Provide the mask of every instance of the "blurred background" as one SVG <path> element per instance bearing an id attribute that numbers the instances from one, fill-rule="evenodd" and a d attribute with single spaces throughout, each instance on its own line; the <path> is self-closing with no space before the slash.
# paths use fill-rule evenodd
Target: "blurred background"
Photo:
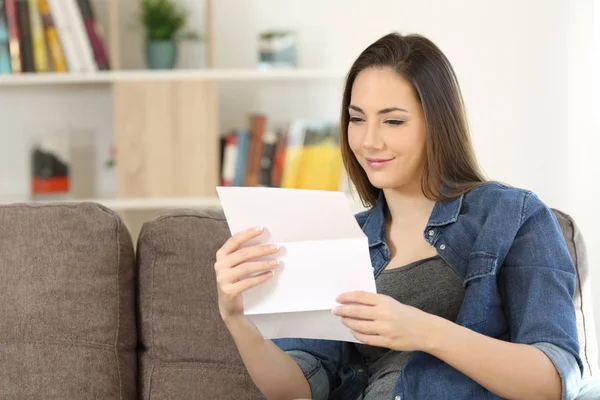
<path id="1" fill-rule="evenodd" d="M 452 62 L 462 87 L 477 155 L 489 178 L 535 191 L 543 201 L 572 215 L 582 230 L 588 246 L 595 290 L 600 291 L 600 16 L 600 0 L 506 0 L 502 2 L 422 0 L 167 0 L 2 0 L 0 14 L 0 202 L 31 200 L 93 199 L 121 211 L 132 225 L 158 208 L 185 206 L 219 207 L 214 188 L 218 185 L 255 185 L 349 190 L 341 169 L 335 134 L 345 73 L 359 53 L 369 44 L 390 31 L 424 34 L 438 44 Z M 600 320 L 600 294 L 596 294 L 596 318 Z"/>

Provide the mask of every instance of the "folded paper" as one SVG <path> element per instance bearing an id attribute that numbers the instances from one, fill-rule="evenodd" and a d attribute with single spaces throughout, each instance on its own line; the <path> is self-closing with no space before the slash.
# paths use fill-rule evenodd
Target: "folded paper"
<path id="1" fill-rule="evenodd" d="M 330 312 L 338 304 L 335 300 L 338 295 L 352 291 L 376 292 L 376 288 L 369 255 L 368 240 L 356 221 L 346 196 L 343 192 L 253 187 L 218 187 L 217 190 L 226 219 L 232 234 L 260 225 L 265 226 L 265 233 L 247 244 L 275 243 L 281 245 L 281 251 L 272 257 L 280 260 L 281 265 L 276 270 L 272 279 L 245 292 L 243 296 L 244 312 L 266 338 L 300 338 L 356 341 L 338 317 Z"/>

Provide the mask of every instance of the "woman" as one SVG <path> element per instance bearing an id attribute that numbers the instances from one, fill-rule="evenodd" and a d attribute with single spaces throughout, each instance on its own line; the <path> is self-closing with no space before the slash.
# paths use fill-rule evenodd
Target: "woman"
<path id="1" fill-rule="evenodd" d="M 575 270 L 554 215 L 533 193 L 486 181 L 477 165 L 468 131 L 460 89 L 449 61 L 433 43 L 418 35 L 389 34 L 371 45 L 359 56 L 348 74 L 341 115 L 341 148 L 347 172 L 369 210 L 356 216 L 368 238 L 378 294 L 341 293 L 335 313 L 362 344 L 314 340 L 265 340 L 243 314 L 241 293 L 271 278 L 277 264 L 252 259 L 279 251 L 271 246 L 239 247 L 262 232 L 261 227 L 236 234 L 217 252 L 216 268 L 221 316 L 232 335 L 252 379 L 268 399 L 312 398 L 317 399 L 574 399 L 579 391 L 582 371 L 573 303 Z"/>

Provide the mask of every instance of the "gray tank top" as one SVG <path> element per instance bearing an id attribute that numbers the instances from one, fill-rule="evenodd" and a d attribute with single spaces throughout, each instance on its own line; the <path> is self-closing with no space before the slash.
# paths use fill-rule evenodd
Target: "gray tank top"
<path id="1" fill-rule="evenodd" d="M 424 311 L 450 320 L 455 321 L 464 298 L 464 289 L 460 277 L 440 256 L 430 258 L 418 261 L 402 267 L 382 271 L 376 279 L 377 292 L 391 297 L 404 304 L 418 308 Z M 362 400 L 372 400 L 391 399 L 401 370 L 409 356 L 410 352 L 401 352 L 367 345 L 357 344 L 357 348 L 362 355 L 370 375 L 368 385 L 363 394 Z"/>

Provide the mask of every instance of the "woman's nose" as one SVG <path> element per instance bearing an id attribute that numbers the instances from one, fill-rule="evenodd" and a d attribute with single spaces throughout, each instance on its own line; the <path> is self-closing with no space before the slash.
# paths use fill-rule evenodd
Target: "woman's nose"
<path id="1" fill-rule="evenodd" d="M 365 135 L 363 139 L 363 148 L 368 149 L 373 149 L 378 150 L 382 148 L 384 144 L 378 128 L 375 124 L 368 124 Z"/>

